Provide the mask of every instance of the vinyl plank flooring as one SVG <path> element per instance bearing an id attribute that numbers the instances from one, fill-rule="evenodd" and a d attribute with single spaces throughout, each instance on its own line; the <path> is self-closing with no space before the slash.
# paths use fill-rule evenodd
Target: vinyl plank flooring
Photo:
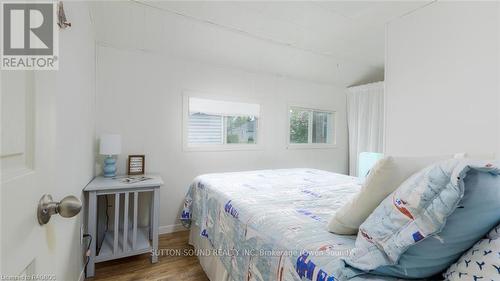
<path id="1" fill-rule="evenodd" d="M 91 281 L 137 281 L 144 280 L 167 281 L 185 281 L 190 280 L 209 281 L 200 264 L 196 256 L 179 256 L 161 255 L 157 264 L 150 264 L 150 254 L 140 255 L 96 264 L 96 277 L 85 279 Z M 170 234 L 159 235 L 159 249 L 176 249 L 183 250 L 192 248 L 188 243 L 189 231 L 183 231 Z"/>

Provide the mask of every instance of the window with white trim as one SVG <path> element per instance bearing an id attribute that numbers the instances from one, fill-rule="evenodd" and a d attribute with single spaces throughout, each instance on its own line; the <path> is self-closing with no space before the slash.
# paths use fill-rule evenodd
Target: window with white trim
<path id="1" fill-rule="evenodd" d="M 188 103 L 187 138 L 187 145 L 192 147 L 226 145 L 241 144 L 239 145 L 257 144 L 258 132 L 258 125 L 260 113 L 260 105 L 251 103 L 233 102 L 202 98 L 188 97 Z"/>
<path id="2" fill-rule="evenodd" d="M 317 145 L 328 144 L 332 145 L 335 144 L 335 112 L 298 107 L 289 107 L 289 144 L 294 145 L 317 144 Z"/>

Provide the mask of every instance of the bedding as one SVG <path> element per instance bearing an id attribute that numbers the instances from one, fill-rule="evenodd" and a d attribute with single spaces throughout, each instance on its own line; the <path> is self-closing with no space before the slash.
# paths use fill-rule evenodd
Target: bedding
<path id="1" fill-rule="evenodd" d="M 328 233 L 327 223 L 338 208 L 353 196 L 361 188 L 357 178 L 311 169 L 288 169 L 202 175 L 194 180 L 186 196 L 181 220 L 186 226 L 193 225 L 192 230 L 200 229 L 197 236 L 213 249 L 218 264 L 222 264 L 227 272 L 227 280 L 306 281 L 331 281 L 378 279 L 390 280 L 390 277 L 370 275 L 366 272 L 381 266 L 395 264 L 409 247 L 441 231 L 448 216 L 454 211 L 463 195 L 463 178 L 471 170 L 498 176 L 500 170 L 492 164 L 473 165 L 466 161 L 450 160 L 428 168 L 409 179 L 395 193 L 400 200 L 393 201 L 394 196 L 388 196 L 361 227 L 371 225 L 372 231 L 369 235 L 345 236 Z M 407 213 L 415 216 L 409 221 Z M 391 212 L 392 208 L 398 212 Z"/>
<path id="2" fill-rule="evenodd" d="M 412 175 L 429 165 L 438 161 L 451 158 L 446 156 L 422 157 L 401 157 L 387 156 L 378 161 L 371 170 L 359 193 L 354 196 L 343 206 L 337 211 L 329 223 L 329 230 L 334 233 L 341 234 L 349 234 L 354 235 L 358 233 L 358 228 L 387 196 L 395 190 L 407 179 Z"/>
<path id="3" fill-rule="evenodd" d="M 495 239 L 500 237 L 500 225 L 498 225 L 490 231 L 487 236 L 487 237 L 491 239 Z"/>
<path id="4" fill-rule="evenodd" d="M 209 280 L 216 281 L 237 281 L 230 277 L 228 271 L 221 261 L 218 256 L 212 255 L 202 255 L 198 257 L 201 266 L 205 272 Z M 189 240 L 189 244 L 192 245 L 197 252 L 209 252 L 214 251 L 214 249 L 207 239 L 199 235 L 200 230 L 197 226 L 193 224 L 190 230 Z M 353 278 L 348 281 L 361 281 L 365 280 L 376 281 L 397 281 L 401 279 L 387 277 L 383 276 L 369 275 L 363 275 L 361 276 Z"/>
<path id="5" fill-rule="evenodd" d="M 400 259 L 410 247 L 421 245 L 425 246 L 430 239 L 437 239 L 440 243 L 434 243 L 432 247 L 422 247 L 427 251 L 431 251 L 438 256 L 449 250 L 447 246 L 454 246 L 455 255 L 441 256 L 440 265 L 451 264 L 456 257 L 456 252 L 463 252 L 479 238 L 487 233 L 489 229 L 498 224 L 498 208 L 494 208 L 498 201 L 498 177 L 500 171 L 494 163 L 482 162 L 475 162 L 454 159 L 435 164 L 414 175 L 406 181 L 393 193 L 383 201 L 360 227 L 356 242 L 356 246 L 345 261 L 352 266 L 366 271 L 379 269 L 379 267 L 396 265 Z M 443 240 L 441 235 L 448 234 L 443 231 L 448 218 L 456 209 L 464 195 L 464 179 L 469 175 L 473 175 L 477 173 L 479 178 L 484 179 L 478 194 L 489 197 L 483 199 L 484 204 L 483 209 L 479 208 L 478 216 L 484 215 L 484 219 L 474 219 L 473 224 L 468 224 L 472 229 L 462 230 L 471 236 L 452 241 L 457 238 L 452 233 Z M 404 272 L 404 275 L 412 278 L 427 276 L 432 273 L 422 267 L 417 271 Z M 460 232 L 460 220 L 453 228 Z M 414 259 L 406 264 L 413 264 L 419 261 Z M 383 271 L 384 275 L 394 271 Z M 482 198 L 472 198 L 474 202 Z M 465 215 L 463 219 L 469 219 Z M 434 266 L 431 262 L 428 266 Z M 396 267 L 391 268 L 397 271 Z"/>
<path id="6" fill-rule="evenodd" d="M 402 254 L 397 264 L 379 268 L 374 271 L 379 274 L 402 277 L 417 277 L 428 276 L 442 272 L 448 267 L 450 263 L 457 260 L 465 250 L 470 248 L 500 221 L 500 176 L 482 172 L 475 170 L 470 170 L 467 174 L 464 180 L 464 195 L 459 204 L 457 209 L 447 218 L 446 224 L 441 232 L 437 235 L 423 240 L 419 243 L 410 246 L 406 252 Z"/>
<path id="7" fill-rule="evenodd" d="M 193 224 L 200 229 L 199 235 L 208 241 L 214 249 L 221 250 L 218 257 L 227 270 L 232 280 L 255 280 L 278 281 L 306 280 L 329 281 L 346 279 L 340 275 L 351 272 L 342 261 L 354 246 L 355 236 L 340 236 L 328 232 L 327 224 L 334 212 L 360 189 L 357 178 L 313 169 L 283 169 L 206 175 L 197 177 L 192 184 L 186 197 L 181 219 L 186 225 Z"/>
<path id="8" fill-rule="evenodd" d="M 484 281 L 500 280 L 500 238 L 492 239 L 485 238 L 479 241 L 452 265 L 450 267 L 443 275 L 446 281 L 479 281 L 486 280 Z"/>

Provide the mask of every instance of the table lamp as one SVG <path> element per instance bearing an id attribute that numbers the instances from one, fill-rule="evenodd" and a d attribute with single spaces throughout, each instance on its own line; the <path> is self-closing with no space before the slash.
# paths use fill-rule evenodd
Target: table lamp
<path id="1" fill-rule="evenodd" d="M 116 159 L 113 158 L 113 155 L 117 155 L 121 153 L 121 136 L 116 134 L 105 134 L 101 135 L 100 142 L 100 154 L 105 155 L 103 171 L 104 177 L 114 177 L 116 174 Z"/>

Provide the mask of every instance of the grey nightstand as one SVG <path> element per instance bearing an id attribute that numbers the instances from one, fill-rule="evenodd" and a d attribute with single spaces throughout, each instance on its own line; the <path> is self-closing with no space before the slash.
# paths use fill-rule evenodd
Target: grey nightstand
<path id="1" fill-rule="evenodd" d="M 92 237 L 92 241 L 90 247 L 90 255 L 86 273 L 88 278 L 95 275 L 95 263 L 135 255 L 151 252 L 153 250 L 158 250 L 158 244 L 159 214 L 160 202 L 159 195 L 160 187 L 163 183 L 161 177 L 153 175 L 144 175 L 152 179 L 133 183 L 125 183 L 120 180 L 120 175 L 116 178 L 105 178 L 101 176 L 94 178 L 83 190 L 88 193 L 88 232 Z M 114 212 L 113 229 L 107 230 L 100 234 L 101 238 L 97 241 L 99 221 L 99 213 L 103 211 L 98 209 L 98 198 L 101 196 L 114 196 L 115 201 Z M 138 213 L 140 210 L 138 203 L 139 194 L 149 194 L 151 198 L 149 209 L 149 225 L 145 227 L 138 226 Z M 159 258 L 155 255 L 151 255 L 151 262 L 155 263 Z"/>

